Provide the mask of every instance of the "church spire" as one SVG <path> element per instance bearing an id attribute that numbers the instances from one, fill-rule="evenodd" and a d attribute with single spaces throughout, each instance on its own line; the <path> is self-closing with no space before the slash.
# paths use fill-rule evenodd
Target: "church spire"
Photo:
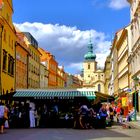
<path id="1" fill-rule="evenodd" d="M 88 45 L 88 51 L 85 55 L 84 57 L 86 61 L 90 60 L 91 62 L 91 60 L 95 61 L 96 57 L 96 54 L 93 53 L 93 45 L 91 39 L 91 35 L 90 33 L 90 37 Z"/>

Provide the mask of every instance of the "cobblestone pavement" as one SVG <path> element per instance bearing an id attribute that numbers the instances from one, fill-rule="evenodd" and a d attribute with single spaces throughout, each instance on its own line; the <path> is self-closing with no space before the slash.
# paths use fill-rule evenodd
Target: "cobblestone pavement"
<path id="1" fill-rule="evenodd" d="M 86 130 L 68 129 L 64 128 L 62 129 L 58 128 L 58 129 L 21 129 L 8 129 L 5 134 L 0 134 L 0 140 L 100 140 L 98 139 L 103 140 L 139 140 L 140 138 L 140 130 L 138 129 L 125 129 L 121 127 L 123 126 L 112 126 L 114 127 L 103 129 L 94 129 Z"/>

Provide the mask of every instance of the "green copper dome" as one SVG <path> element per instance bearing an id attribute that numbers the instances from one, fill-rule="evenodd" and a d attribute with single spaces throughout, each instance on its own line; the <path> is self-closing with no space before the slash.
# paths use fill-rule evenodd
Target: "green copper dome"
<path id="1" fill-rule="evenodd" d="M 88 52 L 88 53 L 84 55 L 85 60 L 95 60 L 96 59 L 96 55 L 90 52 Z"/>
<path id="2" fill-rule="evenodd" d="M 96 58 L 96 54 L 93 53 L 93 45 L 91 41 L 91 38 L 88 44 L 88 51 L 84 56 L 85 60 L 95 60 Z"/>

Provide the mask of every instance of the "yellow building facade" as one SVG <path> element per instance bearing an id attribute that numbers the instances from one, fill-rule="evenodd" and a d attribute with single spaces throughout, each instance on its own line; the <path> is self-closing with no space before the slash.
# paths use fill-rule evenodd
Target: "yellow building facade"
<path id="1" fill-rule="evenodd" d="M 136 91 L 136 101 L 135 99 L 133 96 L 133 101 L 135 105 L 135 100 L 136 102 L 136 107 L 138 112 L 140 112 L 140 95 L 139 97 L 140 93 L 140 0 L 127 0 L 130 4 L 130 15 L 131 33 L 130 37 L 131 43 L 130 48 L 131 54 L 129 56 L 129 60 L 131 72 L 131 77 L 132 75 L 131 83 L 132 81 L 131 86 L 132 92 L 134 92 Z M 134 96 L 134 94 L 132 95 Z"/>
<path id="2" fill-rule="evenodd" d="M 125 28 L 121 30 L 121 33 L 119 37 L 118 38 L 116 45 L 118 57 L 118 93 L 119 99 L 121 103 L 121 105 L 124 109 L 124 115 L 127 115 L 128 113 L 129 108 L 127 107 L 129 107 L 129 103 L 128 98 L 129 94 L 128 90 L 130 89 L 129 80 L 129 73 L 128 56 L 129 47 L 128 42 L 128 35 L 127 28 Z"/>
<path id="3" fill-rule="evenodd" d="M 64 69 L 64 67 L 58 66 L 57 71 L 57 87 L 60 88 L 64 88 L 66 84 L 66 75 Z"/>
<path id="4" fill-rule="evenodd" d="M 110 91 L 113 92 L 109 94 L 111 95 L 116 96 L 118 96 L 119 91 L 119 87 L 118 83 L 119 85 L 118 80 L 118 51 L 116 46 L 118 41 L 119 36 L 120 37 L 122 30 L 121 30 L 117 32 L 116 33 L 114 37 L 114 39 L 112 43 L 111 54 L 110 52 L 111 58 L 111 70 L 110 77 L 111 75 L 110 80 Z"/>
<path id="5" fill-rule="evenodd" d="M 38 50 L 38 43 L 35 39 L 31 34 L 27 32 L 23 32 L 27 39 L 26 41 L 25 41 L 29 49 L 30 56 L 29 57 L 29 63 L 28 72 L 29 70 L 28 77 L 28 88 L 34 88 L 32 89 L 39 88 L 40 88 L 40 57 L 41 55 L 39 51 Z"/>
<path id="6" fill-rule="evenodd" d="M 12 22 L 13 8 L 12 4 L 12 0 L 3 0 L 0 9 L 0 94 L 7 94 L 15 91 L 15 44 L 16 38 L 15 33 L 15 29 Z"/>
<path id="7" fill-rule="evenodd" d="M 117 41 L 116 45 L 118 57 L 118 82 L 119 94 L 123 93 L 125 90 L 126 92 L 129 87 L 129 73 L 128 69 L 129 70 L 128 64 L 127 60 L 128 62 L 128 41 L 127 41 L 128 39 L 127 30 L 124 28 L 121 33 L 121 35 L 120 35 L 118 40 Z"/>
<path id="8" fill-rule="evenodd" d="M 128 25 L 128 26 L 122 29 L 117 32 L 116 33 L 113 41 L 111 50 L 111 54 L 110 54 L 112 59 L 111 63 L 111 71 L 110 76 L 111 74 L 110 82 L 110 86 L 112 82 L 113 84 L 113 94 L 117 100 L 116 100 L 119 106 L 123 107 L 125 112 L 124 112 L 126 116 L 128 113 L 129 107 L 133 105 L 132 104 L 131 100 L 129 100 L 129 94 L 131 87 L 130 83 L 131 79 L 131 73 L 130 69 L 129 60 L 130 48 L 129 50 L 130 42 L 129 38 L 130 30 L 130 25 Z"/>
<path id="9" fill-rule="evenodd" d="M 105 92 L 103 93 L 108 94 L 109 94 L 109 86 L 110 80 L 111 66 L 111 59 L 110 54 L 106 59 L 104 68 L 105 78 L 105 85 L 104 83 L 105 88 Z"/>

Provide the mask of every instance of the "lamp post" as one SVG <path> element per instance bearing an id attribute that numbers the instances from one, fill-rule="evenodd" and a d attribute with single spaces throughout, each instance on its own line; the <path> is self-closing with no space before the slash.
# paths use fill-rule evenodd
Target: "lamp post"
<path id="1" fill-rule="evenodd" d="M 134 99 L 134 106 L 135 110 L 133 111 L 135 111 L 134 118 L 135 122 L 137 119 L 137 101 L 136 96 L 137 98 L 136 94 L 137 86 L 139 79 L 136 75 L 133 79 L 134 81 L 134 89 L 135 87 L 134 97 L 135 101 Z"/>

